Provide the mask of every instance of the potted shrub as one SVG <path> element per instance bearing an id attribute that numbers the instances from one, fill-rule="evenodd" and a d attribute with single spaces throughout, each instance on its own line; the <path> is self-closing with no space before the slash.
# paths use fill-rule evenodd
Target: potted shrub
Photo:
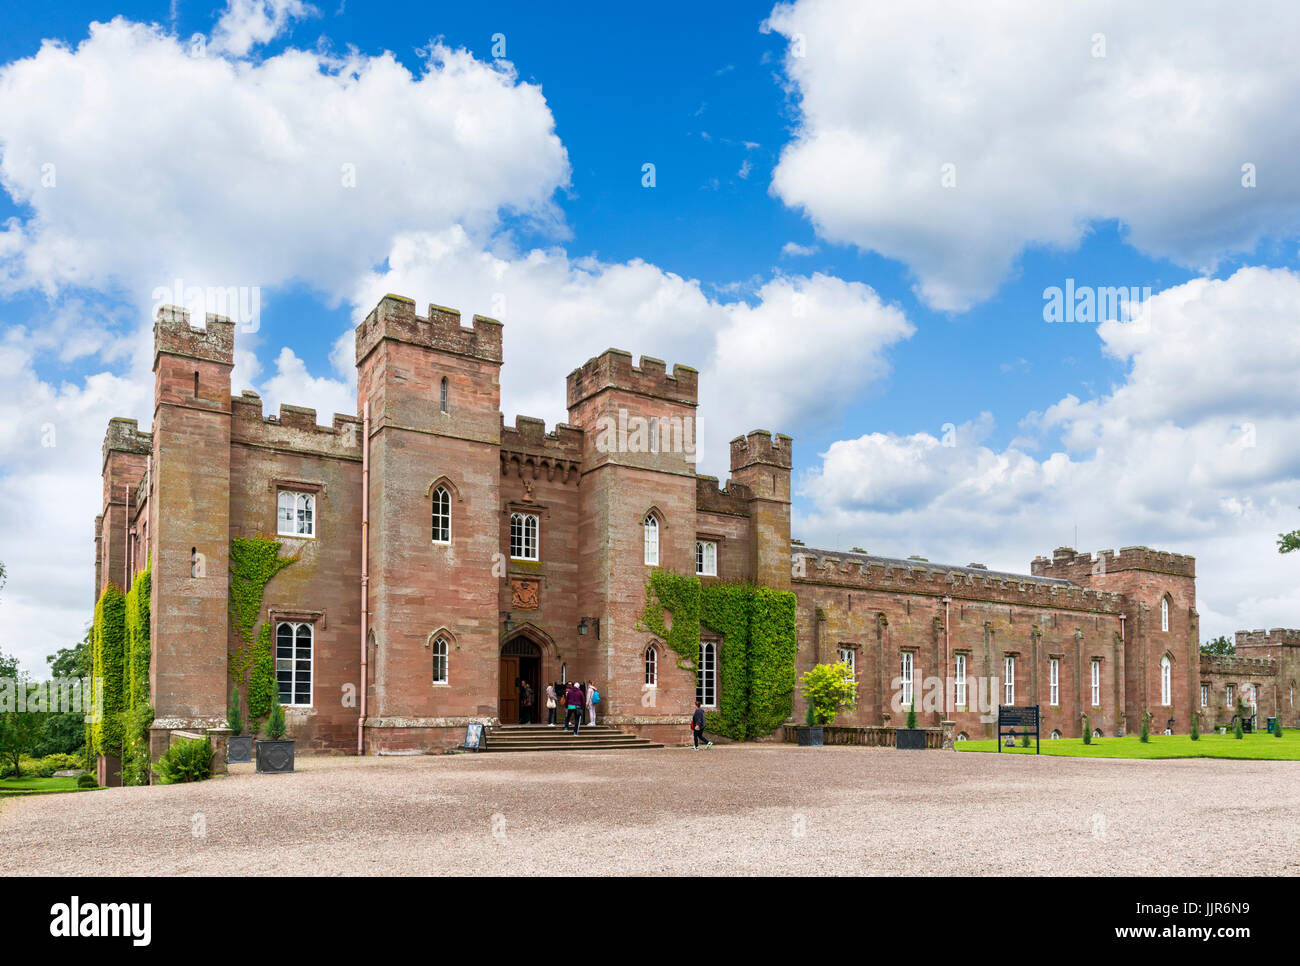
<path id="1" fill-rule="evenodd" d="M 802 746 L 810 746 L 819 747 L 824 744 L 824 728 L 817 725 L 814 710 L 810 702 L 807 709 L 804 725 L 796 728 L 797 745 Z"/>
<path id="2" fill-rule="evenodd" d="M 926 746 L 926 731 L 917 727 L 917 717 L 915 709 L 915 699 L 914 694 L 906 718 L 906 728 L 896 728 L 896 748 L 903 750 L 924 750 Z"/>
<path id="3" fill-rule="evenodd" d="M 228 740 L 227 751 L 227 763 L 247 763 L 252 761 L 253 746 L 253 736 L 244 733 L 239 694 L 237 690 L 232 693 L 228 713 L 228 726 L 231 733 Z"/>
<path id="4" fill-rule="evenodd" d="M 286 730 L 284 711 L 277 698 L 272 705 L 266 724 L 266 738 L 256 740 L 256 772 L 261 773 L 290 773 L 294 771 L 294 740 L 285 738 Z"/>
<path id="5" fill-rule="evenodd" d="M 832 724 L 841 710 L 851 709 L 855 706 L 857 686 L 850 668 L 846 661 L 832 664 L 818 664 L 804 674 L 801 685 L 808 704 L 808 711 L 805 725 L 797 728 L 797 744 L 803 746 L 822 746 L 824 742 L 824 726 Z"/>

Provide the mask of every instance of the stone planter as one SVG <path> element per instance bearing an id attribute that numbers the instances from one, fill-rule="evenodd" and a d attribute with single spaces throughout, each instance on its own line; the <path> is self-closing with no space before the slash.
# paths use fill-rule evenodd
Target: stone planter
<path id="1" fill-rule="evenodd" d="M 821 747 L 824 743 L 824 731 L 822 727 L 818 726 L 798 726 L 796 730 L 797 745 L 807 747 Z"/>
<path id="2" fill-rule="evenodd" d="M 897 728 L 896 733 L 896 747 L 901 750 L 926 750 L 926 729 Z"/>
<path id="3" fill-rule="evenodd" d="M 253 736 L 249 735 L 230 736 L 227 745 L 227 763 L 247 763 L 253 761 Z"/>
<path id="4" fill-rule="evenodd" d="M 294 769 L 294 740 L 256 740 L 256 773 L 292 773 Z"/>

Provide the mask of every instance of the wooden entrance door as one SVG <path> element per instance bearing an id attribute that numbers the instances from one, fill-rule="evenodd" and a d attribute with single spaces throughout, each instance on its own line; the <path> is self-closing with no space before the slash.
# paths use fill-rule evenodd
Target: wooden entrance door
<path id="1" fill-rule="evenodd" d="M 516 679 L 521 678 L 529 683 L 533 693 L 533 702 L 528 714 L 528 723 L 539 723 L 538 709 L 542 702 L 540 683 L 541 679 L 541 648 L 530 639 L 520 636 L 507 641 L 503 647 L 500 656 L 498 701 L 501 724 L 515 724 L 520 722 L 520 706 Z"/>
<path id="2" fill-rule="evenodd" d="M 519 656 L 502 654 L 500 661 L 499 682 L 499 717 L 502 725 L 518 723 L 519 713 L 518 695 L 514 680 L 519 676 Z"/>

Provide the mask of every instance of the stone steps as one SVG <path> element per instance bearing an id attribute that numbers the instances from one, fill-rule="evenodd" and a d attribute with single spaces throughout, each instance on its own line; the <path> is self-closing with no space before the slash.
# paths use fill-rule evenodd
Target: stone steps
<path id="1" fill-rule="evenodd" d="M 485 751 L 499 753 L 514 752 L 596 750 L 632 750 L 654 748 L 663 748 L 661 744 L 603 725 L 583 726 L 576 737 L 559 727 L 549 727 L 545 725 L 510 725 L 488 730 Z"/>

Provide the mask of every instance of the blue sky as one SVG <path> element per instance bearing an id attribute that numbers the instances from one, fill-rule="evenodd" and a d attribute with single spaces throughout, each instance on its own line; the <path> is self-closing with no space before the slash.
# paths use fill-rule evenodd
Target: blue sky
<path id="1" fill-rule="evenodd" d="M 0 550 L 12 577 L 0 600 L 13 621 L 0 643 L 33 663 L 89 615 L 89 523 L 97 509 L 97 441 L 110 414 L 149 420 L 146 337 L 152 287 L 175 276 L 261 288 L 261 328 L 242 341 L 235 390 L 254 384 L 267 401 L 350 409 L 345 340 L 351 323 L 386 289 L 490 315 L 492 297 L 507 297 L 505 410 L 563 419 L 563 373 L 610 344 L 698 367 L 704 376 L 703 470 L 725 476 L 724 440 L 759 425 L 796 436 L 796 535 L 818 544 L 1027 570 L 1029 557 L 1078 538 L 1082 550 L 1148 543 L 1201 558 L 1202 624 L 1215 630 L 1296 621 L 1296 569 L 1272 551 L 1273 535 L 1294 525 L 1298 470 L 1287 452 L 1299 419 L 1291 327 L 1300 185 L 1293 183 L 1297 74 L 1290 35 L 1159 2 L 1139 13 L 1105 2 L 1057 16 L 1014 2 L 982 21 L 958 6 L 907 10 L 815 0 L 786 4 L 565 5 L 562 16 L 537 4 L 333 4 L 240 0 L 228 5 L 74 3 L 12 10 L 0 47 L 0 314 L 15 402 L 0 457 L 0 509 L 14 524 Z M 1044 288 L 1076 284 L 1150 288 L 1154 334 L 1126 330 L 1121 319 L 1045 324 Z M 337 165 L 359 155 L 361 184 L 352 195 L 328 188 Z M 386 51 L 401 65 L 377 91 L 356 78 L 383 68 Z M 33 452 L 34 426 L 59 427 L 57 452 Z M 41 190 L 39 165 L 57 159 L 58 187 Z M 308 62 L 296 81 L 277 67 L 296 57 Z M 941 185 L 943 162 L 955 164 L 956 185 Z"/>

